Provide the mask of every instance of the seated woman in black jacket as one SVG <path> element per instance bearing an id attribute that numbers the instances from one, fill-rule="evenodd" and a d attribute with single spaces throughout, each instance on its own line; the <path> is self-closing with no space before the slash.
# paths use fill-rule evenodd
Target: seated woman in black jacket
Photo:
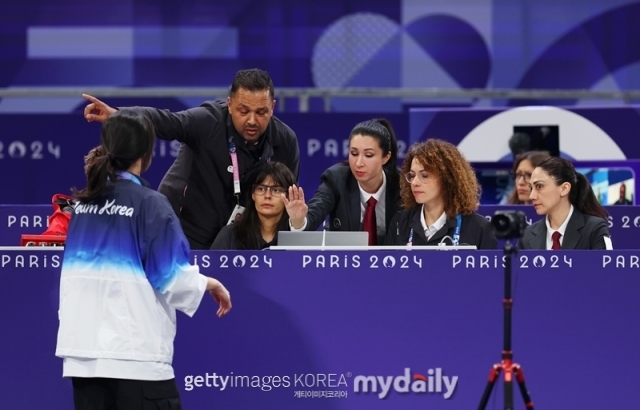
<path id="1" fill-rule="evenodd" d="M 475 173 L 470 165 L 455 146 L 445 141 L 434 139 L 430 139 L 425 142 L 420 142 L 411 146 L 405 158 L 402 169 L 403 177 L 400 184 L 401 196 L 405 210 L 398 213 L 391 222 L 384 245 L 474 245 L 479 249 L 497 249 L 497 243 L 490 222 L 482 216 L 474 212 L 479 206 L 480 190 Z"/>
<path id="2" fill-rule="evenodd" d="M 294 175 L 284 164 L 277 162 L 269 162 L 264 164 L 256 179 L 255 183 L 252 188 L 252 194 L 245 209 L 242 214 L 240 219 L 233 224 L 224 226 L 215 239 L 211 247 L 212 250 L 258 250 L 277 245 L 277 233 L 281 230 L 290 230 L 289 217 L 285 208 L 285 201 L 290 192 L 297 196 L 302 194 L 302 189 L 295 186 L 296 181 Z M 299 201 L 292 201 L 292 205 L 294 208 Z M 303 219 L 297 226 L 302 226 Z"/>
<path id="3" fill-rule="evenodd" d="M 612 249 L 607 223 L 608 219 L 608 213 L 603 206 L 599 204 L 586 177 L 576 171 L 572 163 L 564 158 L 552 157 L 540 163 L 533 171 L 530 181 L 531 191 L 530 198 L 538 215 L 546 215 L 543 219 L 527 227 L 518 244 L 519 249 L 559 250 L 564 249 L 607 249 L 607 242 Z"/>
<path id="4" fill-rule="evenodd" d="M 334 231 L 369 231 L 369 245 L 382 245 L 391 219 L 400 209 L 399 183 L 400 177 L 397 166 L 397 140 L 391 125 L 386 119 L 374 119 L 359 123 L 352 130 L 349 137 L 349 152 L 348 161 L 336 164 L 327 169 L 321 176 L 321 182 L 313 197 L 309 202 L 304 225 L 305 230 L 317 230 L 328 216 L 328 229 Z"/>

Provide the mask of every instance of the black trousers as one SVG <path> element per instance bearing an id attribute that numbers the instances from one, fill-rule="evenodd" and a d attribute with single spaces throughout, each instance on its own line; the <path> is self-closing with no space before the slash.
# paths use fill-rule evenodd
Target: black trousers
<path id="1" fill-rule="evenodd" d="M 84 378 L 72 377 L 75 410 L 182 410 L 178 390 L 174 379 L 159 381 L 149 381 L 103 378 Z"/>

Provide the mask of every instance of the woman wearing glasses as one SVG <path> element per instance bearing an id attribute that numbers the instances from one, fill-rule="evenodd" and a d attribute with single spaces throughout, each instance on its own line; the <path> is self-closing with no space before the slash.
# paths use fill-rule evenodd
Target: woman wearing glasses
<path id="1" fill-rule="evenodd" d="M 479 206 L 480 189 L 474 172 L 470 165 L 455 146 L 445 141 L 434 139 L 430 139 L 425 142 L 419 142 L 410 147 L 402 168 L 403 176 L 400 186 L 403 205 L 405 210 L 393 217 L 384 245 L 474 245 L 479 249 L 497 249 L 497 241 L 488 220 L 474 212 Z"/>
<path id="2" fill-rule="evenodd" d="M 532 204 L 529 196 L 531 192 L 531 189 L 529 185 L 530 179 L 534 169 L 543 161 L 550 157 L 549 153 L 545 151 L 528 151 L 517 156 L 513 169 L 513 174 L 515 186 L 508 199 L 506 204 Z"/>
<path id="3" fill-rule="evenodd" d="M 391 125 L 386 119 L 374 119 L 358 123 L 352 130 L 349 137 L 349 151 L 348 162 L 342 162 L 332 166 L 321 175 L 321 184 L 309 202 L 304 229 L 315 230 L 329 217 L 326 229 L 334 231 L 369 231 L 369 245 L 382 245 L 392 217 L 400 210 L 399 183 L 400 176 L 397 167 L 397 141 Z"/>
<path id="4" fill-rule="evenodd" d="M 304 196 L 301 188 L 295 186 L 295 178 L 291 171 L 283 164 L 278 162 L 267 162 L 261 169 L 252 188 L 252 193 L 247 205 L 240 218 L 234 224 L 223 227 L 212 244 L 211 250 L 231 249 L 246 250 L 258 250 L 277 245 L 277 231 L 290 229 L 289 216 L 285 208 L 285 200 L 293 214 L 291 224 L 294 228 L 303 226 L 305 216 L 296 218 L 295 214 L 306 213 L 306 205 L 297 198 Z M 286 200 L 288 195 L 292 196 L 290 201 Z"/>

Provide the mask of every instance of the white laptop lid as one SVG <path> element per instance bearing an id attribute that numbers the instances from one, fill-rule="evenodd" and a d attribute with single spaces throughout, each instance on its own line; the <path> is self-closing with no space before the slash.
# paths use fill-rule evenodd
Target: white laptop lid
<path id="1" fill-rule="evenodd" d="M 307 231 L 279 231 L 278 236 L 278 247 L 284 246 L 289 247 L 298 247 L 323 246 L 323 234 L 326 235 L 324 246 L 368 246 L 368 233 L 361 231 Z"/>

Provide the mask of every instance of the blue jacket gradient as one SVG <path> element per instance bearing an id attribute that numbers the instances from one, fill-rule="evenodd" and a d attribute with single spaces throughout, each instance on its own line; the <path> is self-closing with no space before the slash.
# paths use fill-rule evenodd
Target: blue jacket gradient
<path id="1" fill-rule="evenodd" d="M 77 204 L 70 222 L 61 271 L 60 302 L 59 318 L 60 322 L 56 355 L 65 358 L 149 361 L 171 364 L 176 326 L 175 309 L 180 310 L 191 316 L 197 310 L 208 281 L 189 261 L 189 247 L 177 217 L 164 196 L 140 184 L 140 179 L 129 174 L 131 179 L 119 179 L 109 184 L 104 196 L 93 202 Z"/>

